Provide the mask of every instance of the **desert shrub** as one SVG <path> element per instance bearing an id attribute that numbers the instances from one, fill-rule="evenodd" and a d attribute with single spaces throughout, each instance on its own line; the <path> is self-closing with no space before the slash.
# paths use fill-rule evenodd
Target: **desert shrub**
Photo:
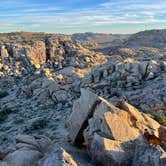
<path id="1" fill-rule="evenodd" d="M 7 96 L 8 95 L 9 95 L 7 91 L 0 91 L 0 99 Z"/>
<path id="2" fill-rule="evenodd" d="M 157 121 L 162 125 L 166 126 L 166 116 L 162 115 L 157 115 L 155 118 L 156 122 Z"/>
<path id="3" fill-rule="evenodd" d="M 16 117 L 14 121 L 15 124 L 20 124 L 24 122 L 24 119 L 19 117 Z"/>
<path id="4" fill-rule="evenodd" d="M 4 108 L 4 109 L 0 111 L 0 121 L 4 121 L 7 117 L 9 114 L 13 112 L 10 108 Z"/>
<path id="5" fill-rule="evenodd" d="M 31 130 L 41 129 L 45 127 L 47 125 L 47 121 L 44 119 L 37 119 L 37 120 L 33 122 L 31 126 Z"/>

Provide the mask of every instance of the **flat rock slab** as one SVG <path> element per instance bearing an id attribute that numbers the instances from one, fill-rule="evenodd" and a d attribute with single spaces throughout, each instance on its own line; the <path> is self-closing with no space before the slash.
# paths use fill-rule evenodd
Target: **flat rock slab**
<path id="1" fill-rule="evenodd" d="M 73 111 L 68 121 L 67 126 L 69 133 L 69 138 L 72 143 L 76 145 L 83 141 L 83 134 L 82 134 L 84 129 L 88 126 L 88 119 L 92 117 L 93 115 L 93 111 L 94 111 L 96 106 L 100 101 L 99 97 L 93 93 L 87 90 L 83 89 L 81 89 L 81 97 L 76 101 L 75 102 L 73 106 Z"/>

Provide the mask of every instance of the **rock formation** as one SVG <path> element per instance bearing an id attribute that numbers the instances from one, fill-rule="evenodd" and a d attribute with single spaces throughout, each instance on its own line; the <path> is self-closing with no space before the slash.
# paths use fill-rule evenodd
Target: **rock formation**
<path id="1" fill-rule="evenodd" d="M 165 150 L 161 146 L 161 145 L 157 147 L 149 144 L 147 140 L 145 139 L 144 134 L 145 129 L 152 133 L 157 137 L 164 141 L 166 140 L 166 135 L 161 137 L 159 130 L 160 130 L 161 126 L 165 132 L 166 128 L 162 126 L 154 120 L 147 115 L 138 111 L 136 108 L 127 103 L 123 101 L 119 101 L 116 107 L 104 99 L 93 94 L 93 93 L 86 90 L 82 89 L 81 98 L 74 103 L 73 111 L 71 115 L 67 124 L 69 131 L 69 139 L 77 145 L 86 145 L 90 153 L 92 160 L 98 164 L 108 166 L 127 165 L 154 165 L 159 166 L 160 161 L 160 157 L 165 154 Z M 77 105 L 78 107 L 74 106 Z"/>
<path id="2" fill-rule="evenodd" d="M 75 35 L 77 39 L 76 41 L 73 36 L 25 32 L 0 34 L 0 159 L 1 163 L 6 164 L 7 159 L 14 160 L 15 156 L 23 156 L 33 149 L 34 156 L 28 155 L 30 158 L 23 158 L 22 163 L 35 162 L 45 165 L 50 165 L 60 159 L 60 165 L 67 164 L 88 165 L 94 165 L 89 158 L 85 150 L 76 148 L 73 146 L 83 147 L 88 151 L 92 160 L 106 165 L 110 161 L 115 165 L 122 163 L 132 165 L 147 165 L 148 162 L 152 165 L 163 164 L 165 161 L 165 152 L 166 146 L 164 142 L 166 133 L 165 129 L 166 123 L 166 71 L 165 30 L 155 30 L 142 32 L 136 34 L 123 36 L 119 35 L 109 35 L 107 42 L 107 35 L 99 34 L 85 34 L 85 39 L 81 40 L 84 34 Z M 51 147 L 56 147 L 53 149 L 44 148 L 44 154 L 41 155 L 41 151 L 33 145 L 28 146 L 28 150 L 23 151 L 27 146 L 27 142 L 22 146 L 18 148 L 15 139 L 19 135 L 27 135 L 21 139 L 29 137 L 36 143 L 42 138 L 36 136 L 44 135 L 45 140 L 50 140 Z M 161 147 L 154 147 L 147 144 L 148 139 L 143 138 L 144 130 L 147 129 L 148 133 L 162 140 Z M 94 42 L 88 39 L 88 36 L 93 39 L 98 39 Z M 65 126 L 69 128 L 69 135 L 65 127 Z M 69 138 L 71 145 L 67 144 Z M 111 149 L 117 151 L 116 155 Z M 72 114 L 72 106 L 74 111 Z"/>

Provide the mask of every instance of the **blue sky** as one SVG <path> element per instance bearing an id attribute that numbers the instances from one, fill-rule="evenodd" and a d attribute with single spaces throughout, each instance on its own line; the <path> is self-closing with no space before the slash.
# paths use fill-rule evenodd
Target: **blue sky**
<path id="1" fill-rule="evenodd" d="M 79 32 L 93 32 L 116 33 L 132 33 L 143 30 L 148 29 L 162 29 L 166 28 L 166 0 L 0 0 L 0 32 L 23 31 L 32 31 L 62 33 L 67 33 L 67 34 Z"/>

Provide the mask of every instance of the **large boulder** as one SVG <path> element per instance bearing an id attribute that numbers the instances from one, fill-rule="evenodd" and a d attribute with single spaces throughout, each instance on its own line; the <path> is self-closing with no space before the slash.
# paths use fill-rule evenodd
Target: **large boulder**
<path id="1" fill-rule="evenodd" d="M 126 143 L 124 146 L 123 142 L 109 139 L 108 138 L 104 138 L 104 136 L 101 136 L 97 134 L 95 134 L 93 138 L 93 140 L 91 144 L 90 153 L 92 157 L 92 158 L 96 164 L 100 164 L 106 166 L 115 166 L 122 165 L 127 166 L 131 164 L 132 160 L 132 153 L 134 149 L 134 145 L 132 142 Z"/>
<path id="2" fill-rule="evenodd" d="M 73 142 L 82 145 L 83 141 L 90 153 L 93 160 L 98 164 L 107 166 L 122 165 L 135 165 L 135 163 L 146 165 L 149 161 L 151 165 L 159 166 L 160 157 L 164 152 L 164 151 L 159 144 L 159 148 L 151 146 L 148 139 L 144 134 L 146 130 L 157 139 L 161 141 L 165 141 L 165 136 L 166 128 L 154 120 L 146 114 L 141 112 L 137 109 L 131 105 L 121 100 L 117 102 L 116 106 L 110 103 L 104 99 L 98 96 L 87 90 L 81 90 L 82 93 L 80 99 L 75 102 L 73 107 L 73 111 L 72 115 L 69 120 L 69 136 Z M 148 160 L 142 161 L 146 156 L 150 156 Z M 81 140 L 77 141 L 81 136 Z"/>
<path id="3" fill-rule="evenodd" d="M 94 114 L 92 118 L 89 119 L 89 124 L 84 132 L 84 137 L 86 141 L 90 141 L 86 144 L 90 144 L 94 134 L 97 131 L 103 133 L 108 137 L 114 140 L 123 141 L 128 141 L 141 140 L 145 129 L 148 129 L 149 132 L 152 132 L 156 134 L 156 136 L 160 136 L 158 130 L 160 126 L 161 125 L 147 115 L 143 113 L 140 113 L 137 109 L 125 102 L 120 101 L 118 105 L 120 106 L 116 107 L 102 98 L 100 98 L 101 102 L 97 106 L 95 110 L 94 109 Z"/>
<path id="4" fill-rule="evenodd" d="M 73 106 L 73 111 L 67 123 L 67 125 L 69 133 L 69 138 L 73 144 L 75 144 L 79 143 L 83 141 L 83 134 L 81 134 L 86 127 L 88 123 L 88 119 L 93 116 L 94 107 L 96 106 L 99 101 L 99 100 L 98 96 L 93 93 L 83 89 L 81 91 L 81 98 L 76 101 L 75 102 Z"/>
<path id="5" fill-rule="evenodd" d="M 18 150 L 12 153 L 7 155 L 3 161 L 5 163 L 6 163 L 7 166 L 25 166 L 36 165 L 38 161 L 42 156 L 43 155 L 39 152 L 34 150 L 27 149 L 29 150 L 25 149 L 22 149 Z"/>
<path id="6" fill-rule="evenodd" d="M 8 150 L 4 150 L 3 154 L 1 151 L 0 165 L 5 166 L 24 166 L 37 165 L 37 164 L 42 157 L 44 157 L 45 153 L 47 153 L 50 148 L 51 143 L 50 139 L 44 136 L 36 136 L 22 135 L 18 135 L 16 139 L 16 144 L 17 142 L 15 149 Z"/>

